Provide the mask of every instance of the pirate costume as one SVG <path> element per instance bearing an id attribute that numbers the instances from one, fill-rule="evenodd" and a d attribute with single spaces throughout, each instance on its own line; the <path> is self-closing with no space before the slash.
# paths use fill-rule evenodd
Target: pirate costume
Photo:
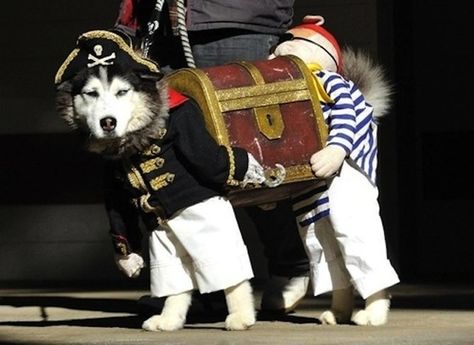
<path id="1" fill-rule="evenodd" d="M 353 285 L 362 298 L 366 299 L 375 293 L 398 283 L 399 279 L 387 256 L 383 224 L 379 215 L 378 190 L 376 183 L 377 155 L 377 127 L 372 106 L 366 100 L 357 85 L 340 74 L 343 63 L 340 47 L 334 36 L 321 26 L 324 21 L 322 17 L 315 16 L 314 21 L 310 18 L 302 24 L 289 30 L 291 39 L 301 42 L 301 51 L 296 44 L 287 45 L 285 49 L 276 46 L 275 55 L 292 54 L 303 58 L 313 71 L 314 77 L 323 96 L 319 97 L 324 118 L 329 130 L 326 146 L 340 147 L 346 155 L 339 170 L 334 176 L 316 182 L 314 186 L 299 195 L 293 196 L 292 201 L 300 235 L 310 260 L 312 287 L 315 296 L 331 291 L 345 289 Z M 309 55 L 310 50 L 305 49 L 308 43 L 315 45 L 323 53 L 319 56 Z"/>
<path id="2" fill-rule="evenodd" d="M 111 228 L 111 234 L 117 254 L 124 255 L 140 252 L 141 235 L 138 220 L 140 214 L 148 230 L 149 241 L 151 278 L 151 294 L 158 297 L 172 295 L 195 289 L 203 293 L 225 289 L 253 277 L 249 257 L 230 203 L 223 195 L 225 186 L 236 185 L 245 178 L 249 163 L 247 152 L 243 149 L 219 146 L 206 130 L 202 114 L 195 102 L 168 88 L 169 115 L 164 126 L 160 127 L 142 150 L 125 152 L 106 161 L 105 202 Z M 155 63 L 137 55 L 119 35 L 106 31 L 93 31 L 79 36 L 77 47 L 68 57 L 57 73 L 55 81 L 57 85 L 71 79 L 83 69 L 116 64 L 139 73 L 159 75 L 160 71 Z"/>

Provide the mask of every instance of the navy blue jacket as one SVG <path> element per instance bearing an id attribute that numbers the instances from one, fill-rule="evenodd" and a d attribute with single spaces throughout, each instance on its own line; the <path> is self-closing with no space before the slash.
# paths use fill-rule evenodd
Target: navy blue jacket
<path id="1" fill-rule="evenodd" d="M 202 113 L 194 101 L 188 100 L 171 110 L 168 124 L 151 144 L 149 148 L 125 159 L 108 161 L 106 165 L 105 182 L 106 189 L 105 200 L 116 251 L 125 254 L 138 249 L 140 242 L 140 230 L 138 226 L 138 213 L 140 213 L 149 231 L 155 229 L 160 222 L 172 216 L 177 211 L 218 195 L 224 194 L 230 173 L 230 165 L 235 167 L 233 178 L 238 181 L 243 180 L 248 166 L 247 151 L 239 148 L 227 148 L 218 144 L 206 129 Z"/>

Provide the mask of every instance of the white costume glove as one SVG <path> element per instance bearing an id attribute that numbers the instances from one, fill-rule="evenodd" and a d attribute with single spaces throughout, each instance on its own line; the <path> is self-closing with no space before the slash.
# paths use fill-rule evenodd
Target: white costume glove
<path id="1" fill-rule="evenodd" d="M 316 177 L 322 178 L 326 178 L 330 177 L 339 170 L 346 156 L 346 152 L 341 146 L 337 145 L 329 145 L 312 155 L 310 159 L 311 168 Z"/>
<path id="2" fill-rule="evenodd" d="M 251 153 L 248 153 L 248 168 L 243 180 L 241 183 L 241 186 L 244 187 L 248 184 L 262 184 L 265 180 L 264 170 L 260 163 L 255 159 Z"/>
<path id="3" fill-rule="evenodd" d="M 143 258 L 139 255 L 135 253 L 132 253 L 128 255 L 115 255 L 115 261 L 119 269 L 123 272 L 130 278 L 137 278 L 139 275 L 141 270 L 145 265 Z"/>

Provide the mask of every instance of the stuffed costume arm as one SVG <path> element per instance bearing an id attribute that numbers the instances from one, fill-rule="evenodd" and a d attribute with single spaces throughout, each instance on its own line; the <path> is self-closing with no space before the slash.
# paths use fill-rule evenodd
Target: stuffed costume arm
<path id="1" fill-rule="evenodd" d="M 176 139 L 176 145 L 178 149 L 186 159 L 189 164 L 191 169 L 204 181 L 211 184 L 222 186 L 226 184 L 231 185 L 236 185 L 239 181 L 243 181 L 255 183 L 260 183 L 264 181 L 263 169 L 259 163 L 244 149 L 236 147 L 226 147 L 218 144 L 206 129 L 202 114 L 194 101 L 188 100 L 184 106 L 188 107 L 177 115 L 171 114 L 170 126 L 175 126 L 179 134 Z"/>
<path id="2" fill-rule="evenodd" d="M 104 186 L 105 205 L 109 221 L 110 229 L 110 234 L 114 247 L 114 257 L 118 268 L 130 278 L 138 277 L 142 268 L 145 267 L 144 261 L 140 254 L 142 234 L 139 225 L 139 218 L 138 211 L 130 202 L 130 195 L 125 188 L 123 183 L 116 173 L 120 166 L 119 162 L 111 161 L 107 161 L 105 165 Z"/>
<path id="3" fill-rule="evenodd" d="M 317 177 L 325 178 L 329 177 L 338 171 L 346 157 L 350 155 L 354 142 L 356 120 L 355 118 L 356 114 L 350 92 L 350 84 L 341 76 L 335 72 L 320 71 L 317 77 L 321 78 L 323 85 L 329 96 L 335 102 L 332 104 L 323 104 L 323 113 L 328 114 L 326 119 L 329 129 L 328 137 L 326 147 L 312 155 L 310 161 L 313 171 Z"/>

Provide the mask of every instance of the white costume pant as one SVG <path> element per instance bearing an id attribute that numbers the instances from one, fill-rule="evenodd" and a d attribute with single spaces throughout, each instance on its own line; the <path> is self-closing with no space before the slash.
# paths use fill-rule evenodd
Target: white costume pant
<path id="1" fill-rule="evenodd" d="M 156 230 L 151 232 L 149 236 L 151 296 L 160 297 L 178 294 L 189 290 L 198 289 L 202 294 L 228 288 L 253 277 L 253 273 L 247 249 L 243 241 L 231 204 L 225 197 L 214 197 L 179 211 L 170 219 Z"/>
<path id="2" fill-rule="evenodd" d="M 344 162 L 339 176 L 333 178 L 328 184 L 328 191 L 330 215 L 304 227 L 299 226 L 301 236 L 310 261 L 312 283 L 315 296 L 323 293 L 348 287 L 352 284 L 364 299 L 376 292 L 398 283 L 399 279 L 387 257 L 383 225 L 379 214 L 378 193 L 377 187 L 371 184 L 368 178 L 356 168 Z"/>

